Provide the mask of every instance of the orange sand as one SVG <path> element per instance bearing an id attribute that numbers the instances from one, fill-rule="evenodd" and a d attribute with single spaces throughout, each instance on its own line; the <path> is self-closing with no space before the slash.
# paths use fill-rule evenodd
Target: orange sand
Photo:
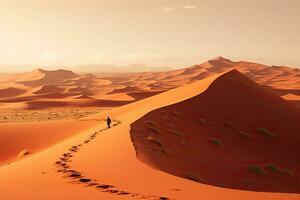
<path id="1" fill-rule="evenodd" d="M 34 109 L 67 106 L 71 107 L 78 106 L 82 107 L 85 106 L 116 107 L 137 101 L 159 93 L 165 91 L 191 83 L 233 69 L 237 69 L 252 79 L 261 84 L 272 88 L 281 93 L 286 94 L 286 92 L 295 93 L 300 87 L 299 83 L 300 71 L 299 69 L 282 66 L 268 66 L 260 64 L 242 61 L 236 62 L 220 57 L 203 63 L 189 67 L 176 70 L 161 72 L 127 73 L 103 73 L 94 75 L 90 74 L 80 75 L 68 70 L 58 70 L 50 71 L 39 69 L 27 73 L 5 76 L 0 78 L 0 108 L 10 108 L 13 101 L 19 109 Z"/>
<path id="2" fill-rule="evenodd" d="M 158 108 L 185 100 L 204 92 L 207 88 L 219 75 L 216 75 L 206 79 L 133 103 L 112 110 L 92 117 L 94 118 L 103 119 L 109 114 L 113 119 L 120 120 L 121 124 L 100 134 L 93 142 L 86 145 L 75 154 L 70 165 L 74 168 L 84 172 L 84 175 L 130 192 L 148 195 L 166 196 L 178 199 L 201 199 L 246 200 L 298 200 L 300 196 L 293 194 L 263 193 L 226 189 L 200 184 L 167 174 L 149 167 L 137 160 L 134 148 L 130 140 L 129 129 L 130 124 L 149 112 Z M 11 164 L 0 167 L 0 199 L 29 199 L 33 200 L 44 199 L 88 199 L 130 199 L 130 195 L 117 195 L 108 193 L 104 193 L 97 189 L 86 184 L 74 184 L 68 179 L 63 178 L 60 174 L 56 172 L 56 168 L 54 164 L 60 156 L 72 146 L 82 142 L 97 130 L 102 129 L 105 125 L 101 124 L 80 133 L 68 140 L 45 150 L 35 155 Z M 48 129 L 43 130 L 49 135 Z M 145 198 L 151 199 L 151 197 L 147 196 Z M 70 126 L 65 127 L 66 131 Z"/>

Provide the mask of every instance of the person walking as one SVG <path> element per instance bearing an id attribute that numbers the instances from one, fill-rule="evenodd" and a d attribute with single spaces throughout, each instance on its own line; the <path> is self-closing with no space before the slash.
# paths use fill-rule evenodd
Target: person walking
<path id="1" fill-rule="evenodd" d="M 111 123 L 111 120 L 109 116 L 108 116 L 106 120 L 107 126 L 109 128 L 111 128 L 111 125 L 110 127 Z"/>

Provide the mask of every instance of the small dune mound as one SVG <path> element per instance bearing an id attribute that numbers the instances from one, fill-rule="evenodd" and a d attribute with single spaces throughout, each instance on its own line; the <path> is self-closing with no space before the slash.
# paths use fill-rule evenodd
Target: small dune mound
<path id="1" fill-rule="evenodd" d="M 222 75 L 213 82 L 206 91 L 196 96 L 184 101 L 152 111 L 131 124 L 131 138 L 136 150 L 139 159 L 149 165 L 160 170 L 198 182 L 222 187 L 247 190 L 275 192 L 287 192 L 300 193 L 300 176 L 298 164 L 300 137 L 299 133 L 300 127 L 300 113 L 299 109 L 270 90 L 259 85 L 236 70 L 233 70 Z"/>
<path id="2" fill-rule="evenodd" d="M 140 91 L 140 89 L 136 87 L 130 86 L 126 86 L 126 87 L 118 89 L 115 89 L 110 92 L 109 93 L 109 94 L 124 93 L 135 92 Z"/>
<path id="3" fill-rule="evenodd" d="M 81 94 L 74 99 L 95 99 L 89 96 L 90 95 L 83 93 L 85 94 Z"/>
<path id="4" fill-rule="evenodd" d="M 194 75 L 198 73 L 203 73 L 205 70 L 206 72 L 206 70 L 202 68 L 202 67 L 198 65 L 194 65 L 194 66 L 189 67 L 183 70 L 180 74 L 181 75 Z"/>
<path id="5" fill-rule="evenodd" d="M 24 150 L 22 150 L 18 155 L 18 157 L 21 157 L 19 158 L 24 157 L 28 155 L 31 154 L 31 151 L 30 151 L 26 149 Z"/>
<path id="6" fill-rule="evenodd" d="M 66 80 L 76 78 L 79 76 L 71 71 L 67 70 L 61 70 L 63 69 L 57 70 L 49 71 L 41 69 L 36 70 L 41 74 L 41 78 L 40 78 L 33 80 L 28 80 L 28 81 L 23 79 L 23 80 L 19 82 L 17 82 L 26 86 L 31 86 L 31 87 L 35 86 L 39 86 L 53 84 L 51 85 L 61 84 L 65 82 Z M 38 72 L 34 71 L 35 74 Z"/>
<path id="7" fill-rule="evenodd" d="M 74 86 L 78 85 L 83 86 L 91 85 L 95 82 L 96 78 L 91 75 L 89 76 L 84 75 L 84 76 L 78 78 L 74 80 L 71 80 L 70 82 L 72 81 L 72 84 L 70 84 Z"/>
<path id="8" fill-rule="evenodd" d="M 88 74 L 84 74 L 83 77 L 93 79 L 97 79 L 97 77 L 91 73 L 86 73 Z"/>
<path id="9" fill-rule="evenodd" d="M 54 93 L 58 93 L 63 91 L 64 89 L 58 87 L 53 85 L 47 85 L 43 86 L 32 94 L 41 94 Z"/>
<path id="10" fill-rule="evenodd" d="M 9 88 L 1 89 L 0 90 L 0 98 L 3 98 L 16 97 L 25 93 L 26 93 L 26 91 L 18 88 L 10 87 Z"/>
<path id="11" fill-rule="evenodd" d="M 214 74 L 212 73 L 207 71 L 203 71 L 205 72 L 202 72 L 198 74 L 192 78 L 191 79 L 192 81 L 201 80 L 206 78 Z"/>
<path id="12" fill-rule="evenodd" d="M 87 90 L 86 88 L 80 86 L 76 86 L 78 87 L 74 87 L 67 90 L 70 92 L 83 92 Z"/>
<path id="13" fill-rule="evenodd" d="M 72 93 L 79 93 L 83 95 L 88 96 L 92 95 L 92 93 L 88 87 L 77 86 L 77 87 L 70 88 L 68 91 Z"/>

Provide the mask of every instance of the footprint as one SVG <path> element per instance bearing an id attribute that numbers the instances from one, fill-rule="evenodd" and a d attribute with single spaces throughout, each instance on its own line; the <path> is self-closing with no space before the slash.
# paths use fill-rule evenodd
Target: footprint
<path id="1" fill-rule="evenodd" d="M 121 191 L 117 194 L 120 195 L 129 195 L 130 193 L 129 192 Z"/>
<path id="2" fill-rule="evenodd" d="M 108 192 L 114 194 L 114 193 L 118 193 L 120 191 L 118 190 L 106 190 L 103 192 Z"/>
<path id="3" fill-rule="evenodd" d="M 102 185 L 98 185 L 97 188 L 105 189 L 112 188 L 115 186 L 104 184 L 100 184 Z"/>
<path id="4" fill-rule="evenodd" d="M 159 197 L 159 200 L 171 200 L 167 197 Z"/>
<path id="5" fill-rule="evenodd" d="M 86 178 L 82 178 L 78 180 L 81 182 L 86 183 L 91 181 L 91 179 Z"/>
<path id="6" fill-rule="evenodd" d="M 81 177 L 81 174 L 80 173 L 72 173 L 68 176 L 73 178 L 77 178 Z M 82 182 L 82 181 L 81 180 L 81 182 Z"/>

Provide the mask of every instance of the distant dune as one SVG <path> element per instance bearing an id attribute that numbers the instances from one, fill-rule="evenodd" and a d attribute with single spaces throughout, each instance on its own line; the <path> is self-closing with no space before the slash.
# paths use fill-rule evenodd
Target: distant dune
<path id="1" fill-rule="evenodd" d="M 62 70 L 48 71 L 40 69 L 37 70 L 32 72 L 26 75 L 30 77 L 31 73 L 33 78 L 33 76 L 36 76 L 36 74 L 40 74 L 40 77 L 37 79 L 29 81 L 24 80 L 22 81 L 17 82 L 26 86 L 38 86 L 52 84 L 62 84 L 64 81 L 65 80 L 78 77 L 79 76 L 70 71 L 66 70 Z"/>
<path id="2" fill-rule="evenodd" d="M 57 87 L 53 85 L 43 85 L 45 86 L 41 86 L 41 88 L 34 92 L 32 93 L 35 94 L 44 94 L 51 93 L 62 92 L 64 89 Z"/>
<path id="3" fill-rule="evenodd" d="M 81 66 L 82 69 L 90 69 L 90 72 L 97 70 L 103 73 L 97 73 L 77 74 L 69 70 L 57 70 L 51 71 L 39 69 L 26 73 L 3 76 L 0 79 L 0 109 L 9 107 L 11 102 L 22 102 L 21 108 L 33 108 L 32 105 L 42 105 L 43 108 L 50 108 L 54 106 L 74 106 L 78 105 L 83 106 L 99 105 L 104 106 L 117 106 L 146 98 L 152 95 L 156 94 L 204 79 L 211 76 L 235 69 L 238 70 L 253 80 L 266 87 L 270 88 L 279 95 L 284 96 L 286 99 L 293 96 L 285 96 L 289 94 L 299 95 L 300 81 L 300 70 L 282 66 L 268 66 L 260 64 L 242 61 L 235 62 L 222 57 L 218 57 L 201 64 L 176 70 L 165 70 L 153 72 L 152 69 L 142 65 L 131 65 L 127 67 L 133 71 L 141 70 L 139 73 L 126 71 L 128 73 L 120 72 L 111 73 L 106 70 L 114 68 L 110 66 L 103 68 L 95 66 Z M 299 101 L 295 101 L 295 99 L 289 99 L 296 105 L 300 105 Z M 79 104 L 78 103 L 79 99 L 86 99 Z M 106 103 L 108 100 L 114 103 Z M 87 101 L 88 97 L 91 100 Z"/>
<path id="4" fill-rule="evenodd" d="M 26 93 L 26 91 L 18 88 L 8 87 L 10 88 L 0 89 L 0 98 L 2 98 L 13 97 L 18 96 L 22 94 Z"/>

